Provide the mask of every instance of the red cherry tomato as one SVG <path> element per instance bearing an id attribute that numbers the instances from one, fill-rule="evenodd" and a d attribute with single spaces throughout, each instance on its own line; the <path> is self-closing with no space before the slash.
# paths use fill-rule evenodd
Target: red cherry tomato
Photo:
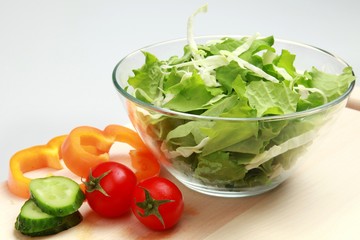
<path id="1" fill-rule="evenodd" d="M 89 205 L 95 212 L 104 217 L 112 218 L 120 216 L 130 210 L 133 192 L 136 186 L 137 180 L 135 175 L 129 168 L 122 164 L 115 162 L 108 161 L 99 164 L 91 171 L 85 183 L 86 187 L 85 195 Z"/>
<path id="2" fill-rule="evenodd" d="M 172 227 L 180 220 L 184 207 L 183 197 L 181 192 L 175 184 L 169 180 L 161 177 L 153 177 L 139 183 L 135 189 L 131 209 L 139 221 L 149 228 L 156 230 L 165 230 Z"/>

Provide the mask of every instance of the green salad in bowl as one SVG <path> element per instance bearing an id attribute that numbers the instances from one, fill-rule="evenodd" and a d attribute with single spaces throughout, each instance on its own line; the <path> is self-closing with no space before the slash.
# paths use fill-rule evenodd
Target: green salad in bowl
<path id="1" fill-rule="evenodd" d="M 276 39 L 272 36 L 262 37 L 258 34 L 251 36 L 215 36 L 193 37 L 192 30 L 193 17 L 199 12 L 207 10 L 205 6 L 188 19 L 188 38 L 175 40 L 152 45 L 131 53 L 119 62 L 112 73 L 115 86 L 125 102 L 131 121 L 145 142 L 165 167 L 180 181 L 192 189 L 211 195 L 230 197 L 249 196 L 265 192 L 277 186 L 288 177 L 296 164 L 303 158 L 313 141 L 319 138 L 346 104 L 349 95 L 354 85 L 355 77 L 351 67 L 341 59 L 321 49 L 304 44 Z"/>

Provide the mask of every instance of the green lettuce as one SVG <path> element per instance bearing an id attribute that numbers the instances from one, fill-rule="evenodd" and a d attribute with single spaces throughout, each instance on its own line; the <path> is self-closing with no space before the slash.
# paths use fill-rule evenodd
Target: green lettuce
<path id="1" fill-rule="evenodd" d="M 291 168 L 301 154 L 311 144 L 319 129 L 332 115 L 326 111 L 299 118 L 280 118 L 269 121 L 252 118 L 275 116 L 282 116 L 315 108 L 332 101 L 344 94 L 355 79 L 351 67 L 345 67 L 341 74 L 326 73 L 314 67 L 299 71 L 296 67 L 296 56 L 284 48 L 278 54 L 274 47 L 274 36 L 261 37 L 257 34 L 237 39 L 228 37 L 200 45 L 196 44 L 189 29 L 189 44 L 184 47 L 184 56 L 173 56 L 166 60 L 160 60 L 150 53 L 144 51 L 145 63 L 141 68 L 133 70 L 134 76 L 129 77 L 128 83 L 135 97 L 143 101 L 178 112 L 187 113 L 203 116 L 203 120 L 182 119 L 150 112 L 138 111 L 137 117 L 147 124 L 147 128 L 163 153 L 167 156 L 177 170 L 196 179 L 212 186 L 235 187 L 248 187 L 269 184 L 280 176 L 282 172 Z M 192 19 L 197 13 L 206 12 L 206 8 L 202 8 L 189 19 L 189 25 L 192 29 Z M 225 120 L 207 120 L 206 117 L 219 117 Z M 234 121 L 234 118 L 250 119 L 246 121 Z"/>
<path id="2" fill-rule="evenodd" d="M 271 115 L 277 115 L 288 114 L 296 112 L 299 95 L 287 87 L 284 82 L 280 83 L 276 83 L 268 81 L 256 81 L 249 83 L 246 89 L 246 95 L 249 100 L 249 105 L 257 110 L 257 116 L 259 117 Z"/>

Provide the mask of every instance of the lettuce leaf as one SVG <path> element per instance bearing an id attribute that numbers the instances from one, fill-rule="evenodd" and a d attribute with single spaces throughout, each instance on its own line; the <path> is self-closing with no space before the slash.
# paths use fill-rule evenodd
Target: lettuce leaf
<path id="1" fill-rule="evenodd" d="M 241 180 L 245 175 L 247 171 L 244 166 L 245 165 L 240 164 L 235 160 L 230 159 L 229 153 L 220 151 L 218 151 L 206 156 L 200 156 L 199 161 L 194 173 L 198 178 L 206 182 L 215 182 L 223 184 L 231 183 L 235 181 Z"/>
<path id="2" fill-rule="evenodd" d="M 289 114 L 315 108 L 333 100 L 344 94 L 355 79 L 351 67 L 345 67 L 341 74 L 326 73 L 314 67 L 310 69 L 296 69 L 296 56 L 284 48 L 279 54 L 274 50 L 274 36 L 260 37 L 258 33 L 250 37 L 236 38 L 227 37 L 204 44 L 197 44 L 193 38 L 192 21 L 196 14 L 207 11 L 207 4 L 190 16 L 188 24 L 188 45 L 184 46 L 183 57 L 173 56 L 166 60 L 159 60 L 152 54 L 144 51 L 145 63 L 141 68 L 133 70 L 134 76 L 128 78 L 128 83 L 134 90 L 134 96 L 141 100 L 170 110 L 204 116 L 220 117 L 224 120 L 200 120 L 182 119 L 138 109 L 136 113 L 155 142 L 161 145 L 161 149 L 170 159 L 177 170 L 211 186 L 233 187 L 248 187 L 269 184 L 280 176 L 282 172 L 290 169 L 304 150 L 311 144 L 319 129 L 331 115 L 326 111 L 293 120 L 282 119 L 269 121 L 253 120 L 258 117 Z M 250 119 L 247 121 L 233 121 L 234 118 Z"/>
<path id="3" fill-rule="evenodd" d="M 351 82 L 355 81 L 355 77 L 352 73 L 352 67 L 347 67 L 343 69 L 343 73 L 339 75 L 331 74 L 323 72 L 314 67 L 313 67 L 311 72 L 308 73 L 311 77 L 311 87 L 316 88 L 322 91 L 327 97 L 328 101 L 334 100 L 343 94 L 348 88 Z"/>
<path id="4" fill-rule="evenodd" d="M 215 152 L 249 138 L 258 134 L 258 126 L 256 122 L 249 121 L 249 122 L 220 121 L 216 121 L 214 125 L 210 128 L 203 128 L 202 132 L 209 137 L 207 144 L 204 148 L 202 153 L 205 155 Z M 255 116 L 255 111 L 247 105 L 246 99 L 238 99 L 235 105 L 230 109 L 226 112 L 219 115 L 222 117 L 232 117 L 247 118 Z"/>
<path id="5" fill-rule="evenodd" d="M 266 81 L 255 81 L 247 85 L 246 91 L 246 96 L 249 100 L 250 106 L 257 110 L 257 115 L 258 117 L 270 115 L 280 115 L 292 113 L 296 112 L 297 104 L 300 96 L 290 89 L 283 83 L 277 83 Z"/>
<path id="6" fill-rule="evenodd" d="M 184 112 L 188 112 L 200 109 L 202 109 L 205 104 L 210 101 L 214 97 L 211 93 L 207 88 L 199 75 L 194 71 L 191 77 L 187 78 L 180 82 L 167 89 L 166 94 L 170 94 L 174 97 L 172 99 L 165 103 L 163 107 L 172 109 L 177 111 Z"/>
<path id="7" fill-rule="evenodd" d="M 292 55 L 288 50 L 283 49 L 280 56 L 275 61 L 276 66 L 284 69 L 290 76 L 294 77 L 297 75 L 296 70 L 293 64 L 294 64 L 295 58 L 296 57 L 293 53 Z"/>
<path id="8" fill-rule="evenodd" d="M 159 96 L 159 90 L 160 84 L 164 76 L 160 68 L 161 62 L 152 54 L 144 51 L 145 59 L 145 63 L 142 68 L 133 71 L 135 76 L 128 78 L 128 82 L 135 90 L 135 97 L 145 102 L 154 103 Z"/>

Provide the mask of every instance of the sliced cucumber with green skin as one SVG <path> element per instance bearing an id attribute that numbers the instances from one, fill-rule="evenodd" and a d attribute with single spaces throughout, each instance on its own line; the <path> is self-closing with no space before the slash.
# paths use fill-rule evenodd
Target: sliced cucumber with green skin
<path id="1" fill-rule="evenodd" d="M 60 232 L 64 231 L 77 225 L 84 219 L 79 211 L 77 211 L 65 217 L 61 217 L 59 218 L 64 218 L 62 224 L 58 226 L 46 229 L 42 231 L 29 233 L 23 233 L 24 235 L 33 236 L 31 237 L 40 236 L 44 236 L 56 234 Z"/>
<path id="2" fill-rule="evenodd" d="M 75 226 L 81 222 L 83 218 L 80 212 L 77 211 L 67 216 L 62 217 L 58 217 L 50 215 L 41 211 L 32 199 L 28 199 L 23 205 L 15 223 L 15 228 L 25 235 L 32 236 L 43 236 L 48 235 L 55 234 L 68 229 Z"/>
<path id="3" fill-rule="evenodd" d="M 57 216 L 66 216 L 75 212 L 79 209 L 83 202 L 85 198 L 84 194 L 77 183 L 71 179 L 66 177 L 58 176 L 52 176 L 50 177 L 33 179 L 30 184 L 30 189 L 31 197 L 34 201 L 37 206 L 44 212 L 50 215 Z"/>
<path id="4" fill-rule="evenodd" d="M 21 209 L 20 213 L 17 218 L 15 225 L 15 228 L 21 232 L 29 233 L 34 232 L 42 231 L 62 224 L 62 220 L 60 217 L 56 217 L 43 212 L 37 206 L 33 200 L 29 199 L 24 204 Z"/>

